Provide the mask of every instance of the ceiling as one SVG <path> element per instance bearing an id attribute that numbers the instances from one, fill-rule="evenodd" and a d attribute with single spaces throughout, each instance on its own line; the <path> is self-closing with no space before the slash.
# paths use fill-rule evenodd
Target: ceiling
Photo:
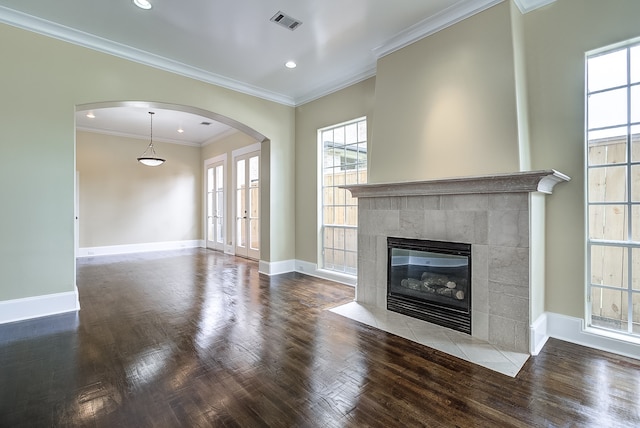
<path id="1" fill-rule="evenodd" d="M 376 62 L 381 57 L 496 4 L 504 0 L 277 0 L 218 1 L 214 0 L 150 0 L 153 8 L 146 10 L 136 7 L 131 0 L 66 0 L 46 1 L 0 0 L 0 21 L 84 46 L 290 106 L 300 105 L 375 75 Z M 90 128 L 103 121 L 114 121 L 100 126 L 118 130 L 125 134 L 148 134 L 148 112 L 135 114 L 141 121 L 134 128 L 131 116 L 113 111 L 104 111 L 93 123 L 84 120 L 82 114 L 77 116 L 78 126 Z M 209 135 L 201 128 L 190 126 L 192 132 L 199 132 L 192 142 L 199 144 L 229 130 L 209 126 Z M 293 31 L 270 21 L 280 11 L 302 23 Z M 174 131 L 164 136 L 159 113 L 153 127 L 158 123 L 158 138 L 185 139 Z M 188 118 L 178 113 L 167 129 Z M 289 69 L 283 64 L 291 59 L 297 63 L 297 68 Z M 546 0 L 518 0 L 521 2 Z"/>
<path id="2" fill-rule="evenodd" d="M 153 131 L 153 141 L 160 141 L 170 143 L 200 147 L 236 132 L 235 128 L 204 115 L 192 112 L 160 107 L 151 103 L 111 103 L 105 107 L 101 105 L 94 108 L 87 106 L 76 112 L 76 130 L 86 131 L 131 138 L 140 138 L 150 140 Z M 149 111 L 154 113 L 152 119 Z M 150 127 L 153 120 L 153 128 Z"/>

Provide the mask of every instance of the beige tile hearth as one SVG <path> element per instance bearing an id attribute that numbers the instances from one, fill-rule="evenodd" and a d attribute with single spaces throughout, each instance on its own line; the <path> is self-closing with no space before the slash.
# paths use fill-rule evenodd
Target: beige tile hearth
<path id="1" fill-rule="evenodd" d="M 529 354 L 506 351 L 495 346 L 466 334 L 400 314 L 357 302 L 353 302 L 331 309 L 332 312 L 404 338 L 438 350 L 462 359 L 479 365 L 511 377 L 515 377 L 529 357 Z"/>

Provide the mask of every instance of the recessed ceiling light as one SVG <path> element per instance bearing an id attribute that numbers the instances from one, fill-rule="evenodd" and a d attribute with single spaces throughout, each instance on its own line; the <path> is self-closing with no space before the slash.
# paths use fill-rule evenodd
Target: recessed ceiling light
<path id="1" fill-rule="evenodd" d="M 91 111 L 89 111 L 86 115 L 86 117 L 91 119 L 95 118 L 95 116 L 93 112 Z"/>
<path id="2" fill-rule="evenodd" d="M 294 61 L 290 60 L 292 61 L 287 61 L 285 64 L 286 67 L 290 69 L 293 69 L 297 67 L 297 65 Z"/>
<path id="3" fill-rule="evenodd" d="M 152 7 L 151 3 L 147 0 L 133 0 L 133 3 L 137 6 L 142 9 L 148 10 L 152 8 Z"/>
<path id="4" fill-rule="evenodd" d="M 176 131 L 179 133 L 183 133 L 184 131 L 182 127 L 181 127 Z"/>

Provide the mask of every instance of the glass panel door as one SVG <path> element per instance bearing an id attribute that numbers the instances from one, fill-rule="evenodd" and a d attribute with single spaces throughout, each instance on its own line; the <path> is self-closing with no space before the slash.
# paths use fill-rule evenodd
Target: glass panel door
<path id="1" fill-rule="evenodd" d="M 246 237 L 247 225 L 247 216 L 246 201 L 247 197 L 246 184 L 246 159 L 236 160 L 236 229 L 236 255 L 247 257 L 247 242 Z"/>
<path id="2" fill-rule="evenodd" d="M 235 230 L 236 239 L 235 242 L 236 247 L 235 254 L 239 256 L 255 259 L 259 259 L 260 255 L 260 232 L 259 228 L 260 218 L 260 154 L 255 152 L 235 158 L 235 179 L 236 183 L 235 190 L 235 215 L 236 219 Z"/>
<path id="3" fill-rule="evenodd" d="M 215 198 L 216 202 L 215 204 L 216 208 L 215 215 L 216 222 L 215 223 L 215 239 L 216 245 L 219 249 L 224 251 L 224 245 L 225 241 L 224 236 L 225 225 L 224 216 L 225 209 L 224 198 L 225 193 L 224 182 L 224 165 L 217 165 L 215 169 Z"/>
<path id="4" fill-rule="evenodd" d="M 260 240 L 259 230 L 260 210 L 259 211 L 260 206 L 259 169 L 259 155 L 255 155 L 249 158 L 249 189 L 248 212 L 249 222 L 248 227 L 249 247 L 250 257 L 255 258 L 259 258 Z"/>
<path id="5" fill-rule="evenodd" d="M 206 215 L 207 219 L 206 226 L 206 234 L 207 248 L 224 251 L 224 245 L 225 241 L 224 232 L 225 228 L 224 207 L 224 164 L 221 162 L 206 166 L 207 187 L 206 200 Z"/>

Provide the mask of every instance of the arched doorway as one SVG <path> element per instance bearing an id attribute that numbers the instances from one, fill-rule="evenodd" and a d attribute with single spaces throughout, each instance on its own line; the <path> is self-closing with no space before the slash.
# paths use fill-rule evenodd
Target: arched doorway
<path id="1" fill-rule="evenodd" d="M 164 103 L 131 101 L 82 104 L 76 107 L 76 166 L 78 170 L 76 188 L 79 211 L 76 222 L 77 257 L 207 245 L 210 228 L 214 226 L 210 195 L 206 161 L 215 153 L 218 158 L 228 156 L 231 165 L 231 152 L 238 147 L 259 144 L 266 139 L 262 134 L 230 118 L 200 108 Z M 156 148 L 163 143 L 175 143 L 162 146 L 167 153 L 159 152 L 168 162 L 157 169 L 137 165 L 134 161 L 146 146 L 151 138 Z M 199 127 L 218 130 L 218 135 L 201 131 L 195 140 L 176 136 L 167 136 L 168 132 L 193 131 L 193 121 L 188 125 L 179 119 L 197 119 Z M 228 221 L 225 250 L 235 247 L 233 221 Z M 97 125 L 92 120 L 109 117 L 111 123 Z M 230 209 L 235 207 L 230 197 L 234 192 L 228 190 L 229 199 L 223 204 Z M 101 171 L 109 176 L 99 184 L 97 176 Z M 224 140 L 219 149 L 211 138 Z M 154 111 L 153 127 L 150 126 L 149 111 Z M 236 217 L 234 212 L 226 211 L 227 220 Z M 162 115 L 174 121 L 169 124 L 160 120 Z M 236 173 L 230 168 L 228 178 Z M 94 119 L 85 117 L 90 111 Z M 233 180 L 229 179 L 224 182 L 231 184 Z"/>

